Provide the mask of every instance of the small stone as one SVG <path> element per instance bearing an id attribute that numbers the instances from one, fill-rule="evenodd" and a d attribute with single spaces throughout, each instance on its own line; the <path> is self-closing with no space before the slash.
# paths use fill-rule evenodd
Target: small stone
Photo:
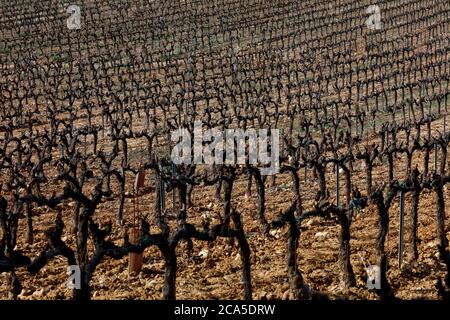
<path id="1" fill-rule="evenodd" d="M 313 236 L 316 238 L 326 237 L 328 234 L 328 232 L 318 232 Z"/>
<path id="2" fill-rule="evenodd" d="M 208 257 L 208 252 L 209 254 L 208 250 L 204 249 L 202 250 L 201 250 L 198 256 L 199 258 L 204 259 Z"/>
<path id="3" fill-rule="evenodd" d="M 434 248 L 436 246 L 436 242 L 435 241 L 432 241 L 428 242 L 425 246 L 425 248 Z"/>
<path id="4" fill-rule="evenodd" d="M 45 292 L 43 287 L 42 289 L 38 290 L 34 292 L 33 292 L 32 296 L 37 297 L 42 297 L 44 294 Z"/>
<path id="5" fill-rule="evenodd" d="M 280 231 L 276 229 L 273 229 L 269 231 L 269 234 L 277 239 L 280 237 Z"/>

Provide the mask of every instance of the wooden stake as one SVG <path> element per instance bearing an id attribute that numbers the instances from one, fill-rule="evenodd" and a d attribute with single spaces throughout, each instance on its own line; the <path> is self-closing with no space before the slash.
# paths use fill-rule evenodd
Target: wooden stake
<path id="1" fill-rule="evenodd" d="M 160 182 L 160 204 L 161 214 L 165 214 L 166 205 L 165 196 L 165 184 L 161 177 Z"/>
<path id="2" fill-rule="evenodd" d="M 399 268 L 401 268 L 403 257 L 404 237 L 404 191 L 400 191 L 400 215 L 399 219 L 400 231 L 399 235 L 398 262 Z"/>
<path id="3" fill-rule="evenodd" d="M 87 155 L 87 135 L 84 135 L 84 157 L 88 156 Z"/>
<path id="4" fill-rule="evenodd" d="M 140 235 L 140 229 L 136 222 L 136 207 L 139 213 L 139 202 L 138 193 L 139 189 L 143 187 L 145 183 L 145 171 L 142 167 L 136 176 L 134 185 L 133 212 L 133 223 L 130 236 L 130 243 L 135 245 L 139 241 Z M 130 274 L 133 273 L 139 274 L 142 268 L 143 262 L 143 253 L 129 253 L 129 259 L 128 270 Z"/>
<path id="5" fill-rule="evenodd" d="M 129 253 L 129 258 L 128 271 L 130 274 L 133 273 L 139 274 L 141 272 L 143 263 L 143 253 Z M 130 235 L 130 243 L 136 245 L 140 237 L 140 232 L 139 227 L 134 226 L 131 230 Z"/>
<path id="6" fill-rule="evenodd" d="M 176 194 L 177 188 L 174 187 L 172 190 L 172 197 L 173 209 L 172 209 L 174 217 L 175 215 L 176 217 L 178 213 L 177 210 L 177 199 Z M 176 164 L 172 163 L 172 175 L 175 176 L 175 165 Z"/>
<path id="7" fill-rule="evenodd" d="M 336 163 L 336 206 L 339 207 L 339 195 L 340 197 L 339 190 L 340 186 L 339 175 L 339 163 Z"/>
<path id="8" fill-rule="evenodd" d="M 437 173 L 438 168 L 437 170 L 438 153 L 438 147 L 437 143 L 434 143 L 434 171 L 436 175 Z"/>

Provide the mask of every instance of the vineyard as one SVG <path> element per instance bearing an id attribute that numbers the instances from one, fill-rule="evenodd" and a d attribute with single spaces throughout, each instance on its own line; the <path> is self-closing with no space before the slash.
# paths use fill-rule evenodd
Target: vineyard
<path id="1" fill-rule="evenodd" d="M 325 299 L 450 299 L 450 157 L 447 153 L 450 141 L 450 8 L 448 0 L 174 0 L 170 1 L 150 0 L 4 0 L 0 4 L 0 299 L 167 299 L 249 299 L 272 300 Z M 180 129 L 192 139 L 199 122 L 203 130 L 265 130 L 268 154 L 278 150 L 276 174 L 264 174 L 268 161 L 175 162 L 173 133 Z M 79 285 L 67 285 L 73 267 L 79 271 Z M 377 270 L 375 287 L 370 288 L 371 270 Z M 254 143 L 250 135 L 244 142 L 247 152 Z M 194 149 L 188 160 L 200 157 Z M 214 150 L 215 159 L 226 157 Z M 237 152 L 225 155 L 238 160 Z"/>

